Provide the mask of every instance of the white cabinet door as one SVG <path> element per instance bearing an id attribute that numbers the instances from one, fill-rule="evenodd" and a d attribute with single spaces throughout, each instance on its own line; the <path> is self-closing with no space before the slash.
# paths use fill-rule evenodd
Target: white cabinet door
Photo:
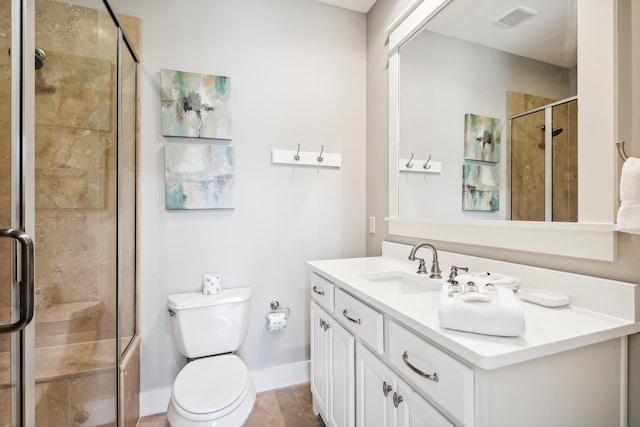
<path id="1" fill-rule="evenodd" d="M 328 427 L 355 427 L 355 338 L 326 312 L 316 304 L 312 302 L 311 307 L 311 388 L 313 395 L 313 408 L 316 415 L 320 413 Z"/>
<path id="2" fill-rule="evenodd" d="M 328 425 L 335 427 L 355 427 L 355 376 L 354 372 L 355 364 L 355 338 L 334 320 L 331 320 L 328 331 L 330 342 L 330 365 L 329 419 Z"/>
<path id="3" fill-rule="evenodd" d="M 453 425 L 429 403 L 403 381 L 398 379 L 397 390 L 393 396 L 393 401 L 397 416 L 397 427 L 452 427 Z"/>
<path id="4" fill-rule="evenodd" d="M 394 418 L 392 402 L 392 396 L 396 388 L 397 376 L 367 349 L 362 345 L 358 343 L 356 351 L 356 421 L 358 427 L 394 427 Z"/>
<path id="5" fill-rule="evenodd" d="M 327 325 L 328 315 L 314 303 L 311 303 L 311 310 L 311 388 L 313 396 L 313 410 L 316 415 L 320 414 L 324 417 L 328 415 L 328 410 L 329 377 L 328 377 L 330 357 L 329 356 L 329 345 L 327 329 Z"/>
<path id="6" fill-rule="evenodd" d="M 357 427 L 448 427 L 453 426 L 449 421 L 374 355 L 362 345 L 358 343 L 356 350 L 356 417 Z"/>

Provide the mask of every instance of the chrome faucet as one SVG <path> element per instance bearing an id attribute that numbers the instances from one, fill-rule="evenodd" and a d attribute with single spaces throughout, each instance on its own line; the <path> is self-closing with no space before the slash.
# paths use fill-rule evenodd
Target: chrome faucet
<path id="1" fill-rule="evenodd" d="M 453 284 L 453 283 L 457 283 L 456 278 L 458 274 L 458 270 L 462 270 L 463 271 L 468 272 L 468 267 L 460 267 L 453 265 L 452 264 L 450 274 L 448 279 L 447 282 Z"/>
<path id="2" fill-rule="evenodd" d="M 423 258 L 417 258 L 415 255 L 418 249 L 426 246 L 430 248 L 432 252 L 433 261 L 432 262 L 430 278 L 442 278 L 441 271 L 439 265 L 437 251 L 435 247 L 429 243 L 425 242 L 422 242 L 415 245 L 412 249 L 408 258 L 411 261 L 419 260 L 419 265 L 417 273 L 422 274 L 426 274 L 427 272 L 425 262 Z"/>

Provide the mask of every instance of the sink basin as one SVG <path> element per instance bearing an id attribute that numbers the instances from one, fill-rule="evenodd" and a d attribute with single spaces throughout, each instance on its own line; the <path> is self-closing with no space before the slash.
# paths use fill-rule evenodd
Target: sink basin
<path id="1" fill-rule="evenodd" d="M 391 292 L 395 292 L 401 294 L 413 294 L 440 291 L 442 285 L 427 277 L 421 278 L 413 276 L 404 272 L 396 271 L 395 272 L 373 273 L 361 276 L 367 280 L 373 285 L 382 288 Z"/>

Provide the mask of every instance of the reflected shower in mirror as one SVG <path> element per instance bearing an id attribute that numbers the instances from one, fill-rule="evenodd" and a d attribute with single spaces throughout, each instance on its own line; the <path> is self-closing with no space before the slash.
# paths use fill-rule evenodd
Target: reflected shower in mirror
<path id="1" fill-rule="evenodd" d="M 506 0 L 454 0 L 399 49 L 399 159 L 407 159 L 413 154 L 420 159 L 430 158 L 441 165 L 439 173 L 418 173 L 400 168 L 398 179 L 398 213 L 402 217 L 453 219 L 503 219 L 577 221 L 577 168 L 562 171 L 558 165 L 575 164 L 577 156 L 577 143 L 570 148 L 558 145 L 578 133 L 568 131 L 569 125 L 547 124 L 543 106 L 565 105 L 566 100 L 575 101 L 577 93 L 577 18 L 575 0 L 532 0 L 517 2 Z M 534 146 L 543 146 L 531 156 L 542 156 L 542 160 L 531 159 L 512 148 L 510 119 L 527 112 L 542 118 L 536 122 Z M 479 133 L 468 136 L 484 145 L 491 144 L 497 155 L 488 160 L 469 156 L 465 146 L 465 117 L 471 115 L 484 118 L 486 123 L 499 123 L 501 127 L 488 138 L 484 128 L 479 125 L 466 131 Z M 526 212 L 528 203 L 510 193 L 517 185 L 521 195 L 538 191 L 530 185 L 542 186 L 541 215 Z M 532 181 L 551 175 L 555 180 L 564 179 L 566 187 L 546 197 L 544 180 Z M 468 196 L 485 197 L 490 191 L 493 195 L 490 203 L 468 203 Z M 541 137 L 552 134 L 555 128 L 566 129 L 550 142 L 541 145 Z M 509 203 L 516 201 L 521 204 L 518 215 Z M 571 126 L 577 126 L 577 116 L 571 116 Z M 514 156 L 519 156 L 520 163 L 511 163 Z M 469 182 L 469 170 L 476 174 Z"/>
<path id="2" fill-rule="evenodd" d="M 531 101 L 546 105 L 510 117 L 510 162 L 511 172 L 506 174 L 511 177 L 511 197 L 510 210 L 511 220 L 573 222 L 577 222 L 577 176 L 578 172 L 577 155 L 577 99 L 572 99 L 556 103 L 550 103 L 545 98 Z M 509 101 L 521 99 L 525 95 L 509 92 Z"/>

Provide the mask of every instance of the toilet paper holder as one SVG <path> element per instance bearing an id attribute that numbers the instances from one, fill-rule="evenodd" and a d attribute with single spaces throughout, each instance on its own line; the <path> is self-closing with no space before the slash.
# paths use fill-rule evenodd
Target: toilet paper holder
<path id="1" fill-rule="evenodd" d="M 291 311 L 289 307 L 281 307 L 279 301 L 275 300 L 270 303 L 270 307 L 272 311 L 272 313 L 278 313 L 280 312 L 285 313 L 286 316 L 289 317 L 291 313 Z"/>

